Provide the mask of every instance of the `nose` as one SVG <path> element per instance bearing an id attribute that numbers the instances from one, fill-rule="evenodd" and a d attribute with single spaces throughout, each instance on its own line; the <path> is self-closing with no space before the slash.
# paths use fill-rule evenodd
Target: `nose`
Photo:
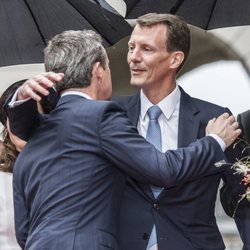
<path id="1" fill-rule="evenodd" d="M 141 59 L 141 54 L 139 50 L 135 48 L 133 50 L 129 50 L 127 55 L 127 59 L 128 63 L 132 63 L 131 62 L 135 63 L 136 62 L 140 62 L 142 58 Z"/>

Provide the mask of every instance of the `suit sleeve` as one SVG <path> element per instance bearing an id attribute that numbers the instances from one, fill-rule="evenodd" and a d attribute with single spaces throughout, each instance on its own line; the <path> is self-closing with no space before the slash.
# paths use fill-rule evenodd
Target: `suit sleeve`
<path id="1" fill-rule="evenodd" d="M 25 204 L 24 196 L 21 192 L 20 188 L 19 188 L 16 183 L 18 182 L 13 181 L 14 204 L 15 220 L 15 226 L 16 238 L 18 243 L 22 249 L 24 249 L 28 234 L 29 226 L 29 213 Z M 15 179 L 14 177 L 13 180 Z"/>
<path id="2" fill-rule="evenodd" d="M 168 150 L 165 154 L 159 151 L 138 134 L 136 128 L 132 126 L 125 114 L 118 109 L 116 105 L 111 105 L 104 113 L 101 117 L 99 125 L 99 132 L 100 144 L 104 153 L 108 160 L 134 178 L 142 182 L 150 183 L 159 186 L 169 187 L 180 183 L 198 178 L 202 176 L 213 174 L 222 171 L 224 167 L 218 168 L 213 164 L 224 159 L 224 155 L 218 143 L 211 137 L 205 137 L 191 144 L 187 147 L 176 150 Z"/>
<path id="3" fill-rule="evenodd" d="M 10 125 L 10 128 L 13 134 L 26 141 L 28 141 L 28 140 L 35 129 L 40 123 L 41 119 L 43 119 L 43 116 L 38 113 L 36 100 L 35 101 L 31 99 L 30 100 L 20 105 L 13 108 L 8 107 L 7 103 L 5 106 Z"/>

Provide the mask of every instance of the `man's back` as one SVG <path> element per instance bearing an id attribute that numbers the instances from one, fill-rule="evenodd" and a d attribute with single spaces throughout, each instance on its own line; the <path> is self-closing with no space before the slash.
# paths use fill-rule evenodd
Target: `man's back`
<path id="1" fill-rule="evenodd" d="M 15 194 L 17 224 L 23 219 L 20 215 L 22 206 L 25 205 L 30 212 L 30 223 L 26 249 L 99 249 L 104 246 L 116 249 L 117 242 L 114 236 L 116 231 L 116 218 L 125 177 L 118 169 L 113 167 L 103 156 L 100 146 L 98 126 L 99 112 L 103 112 L 103 105 L 93 101 L 88 101 L 80 97 L 66 96 L 59 101 L 59 105 L 39 128 L 35 135 L 31 139 L 15 164 L 14 181 L 15 190 L 25 190 L 25 203 L 18 207 L 23 196 L 19 192 Z M 28 154 L 32 147 L 32 155 Z M 21 163 L 25 162 L 25 166 Z"/>
<path id="2" fill-rule="evenodd" d="M 15 166 L 14 177 L 14 196 L 16 223 L 16 231 L 19 244 L 27 249 L 37 249 L 43 247 L 49 249 L 84 249 L 93 250 L 109 248 L 117 249 L 116 234 L 120 205 L 125 178 L 119 169 L 123 170 L 134 178 L 142 182 L 168 187 L 178 183 L 205 175 L 223 171 L 224 168 L 218 168 L 210 166 L 215 162 L 224 159 L 224 155 L 218 143 L 209 136 L 201 139 L 188 147 L 175 151 L 169 151 L 164 155 L 139 135 L 136 129 L 128 120 L 125 114 L 118 105 L 112 102 L 88 100 L 76 94 L 65 95 L 60 99 L 56 108 L 47 118 L 43 120 L 20 155 Z M 15 120 L 14 113 L 23 119 L 27 115 L 26 108 L 30 109 L 37 104 L 31 100 L 25 108 L 8 113 L 11 119 Z"/>

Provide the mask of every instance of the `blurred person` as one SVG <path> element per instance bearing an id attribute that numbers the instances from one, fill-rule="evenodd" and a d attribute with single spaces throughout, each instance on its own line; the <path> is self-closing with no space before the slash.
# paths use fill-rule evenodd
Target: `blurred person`
<path id="1" fill-rule="evenodd" d="M 3 143 L 1 139 L 0 141 L 0 152 L 2 152 L 3 147 Z"/>
<path id="2" fill-rule="evenodd" d="M 244 176 L 249 176 L 249 171 L 244 174 L 242 173 L 237 175 L 242 179 L 238 182 L 242 184 L 238 186 L 237 190 L 237 185 L 231 186 L 232 185 L 227 186 L 227 185 L 222 188 L 220 197 L 222 205 L 227 215 L 233 218 L 237 221 L 237 226 L 239 230 L 242 240 L 243 238 L 244 245 L 243 249 L 246 250 L 250 249 L 250 240 L 249 236 L 250 228 L 250 215 L 248 212 L 250 209 L 250 205 L 249 198 L 245 197 L 243 200 L 241 195 L 236 199 L 233 194 L 239 192 L 241 194 L 245 192 L 249 194 L 249 178 L 246 184 L 244 180 Z M 237 115 L 237 120 L 239 124 L 242 131 L 241 138 L 242 139 L 238 142 L 242 145 L 244 157 L 237 159 L 241 161 L 242 169 L 244 164 L 249 170 L 250 144 L 250 109 Z M 242 209 L 243 206 L 249 209 Z M 243 192 L 242 192 L 242 186 L 243 184 Z"/>
<path id="3" fill-rule="evenodd" d="M 10 94 L 18 88 L 26 80 L 22 80 L 13 84 L 5 90 L 0 99 L 0 121 L 3 125 L 3 129 L 2 133 L 3 141 L 1 142 L 0 165 L 0 219 L 0 249 L 9 250 L 15 250 L 20 248 L 16 240 L 14 226 L 14 215 L 13 200 L 12 179 L 12 175 L 14 163 L 19 152 L 24 148 L 25 142 L 12 134 L 9 128 L 8 120 L 4 110 L 3 106 Z"/>
<path id="4" fill-rule="evenodd" d="M 16 159 L 20 151 L 25 147 L 26 141 L 22 140 L 16 136 L 10 131 L 9 124 L 6 114 L 3 107 L 8 98 L 11 93 L 17 89 L 20 85 L 26 81 L 26 79 L 15 82 L 12 84 L 5 90 L 1 96 L 0 101 L 0 121 L 3 125 L 3 129 L 2 133 L 3 141 L 1 141 L 0 176 L 0 219 L 0 249 L 5 250 L 11 250 L 20 249 L 20 248 L 16 240 L 14 226 L 14 215 L 13 198 L 12 177 L 13 167 Z M 44 98 L 39 102 L 37 107 L 39 111 L 45 113 L 49 113 L 57 100 L 55 93 L 52 88 L 48 97 Z"/>
<path id="5" fill-rule="evenodd" d="M 125 173 L 145 183 L 150 183 L 169 187 L 185 180 L 193 180 L 207 174 L 214 174 L 225 169 L 212 165 L 218 161 L 225 160 L 222 149 L 230 145 L 240 133 L 238 125 L 233 116 L 224 114 L 209 121 L 206 131 L 207 136 L 198 140 L 188 147 L 162 153 L 138 135 L 136 128 L 131 125 L 124 113 L 118 105 L 110 101 L 100 101 L 109 99 L 112 91 L 110 72 L 107 55 L 101 43 L 100 37 L 92 31 L 66 31 L 54 37 L 48 44 L 45 50 L 45 63 L 46 71 L 56 71 L 64 74 L 48 72 L 34 77 L 25 82 L 17 91 L 16 96 L 18 101 L 28 100 L 20 105 L 7 109 L 12 131 L 22 138 L 29 140 L 25 148 L 17 159 L 14 170 L 14 193 L 17 239 L 23 249 L 119 249 L 117 238 L 117 229 L 119 209 L 126 178 Z M 53 86 L 55 81 L 58 92 L 61 96 L 55 109 L 47 116 L 42 116 L 38 114 L 35 101 L 39 101 L 42 95 L 48 95 L 46 88 Z"/>

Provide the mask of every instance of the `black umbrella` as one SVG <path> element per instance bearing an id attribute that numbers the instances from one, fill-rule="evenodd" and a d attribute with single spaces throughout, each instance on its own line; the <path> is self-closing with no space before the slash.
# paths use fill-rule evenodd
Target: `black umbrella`
<path id="1" fill-rule="evenodd" d="M 127 10 L 126 19 L 134 19 L 142 15 L 150 12 L 163 13 L 168 13 L 175 14 L 184 18 L 188 23 L 196 26 L 206 30 L 224 27 L 247 25 L 250 25 L 250 0 L 124 0 L 127 6 Z"/>
<path id="2" fill-rule="evenodd" d="M 114 9 L 103 0 L 0 0 L 0 66 L 29 63 L 38 63 L 43 62 L 43 50 L 47 41 L 57 34 L 65 30 L 70 30 L 91 29 L 101 34 L 104 40 L 104 46 L 107 47 L 114 44 L 122 38 L 130 34 L 132 28 Z"/>

